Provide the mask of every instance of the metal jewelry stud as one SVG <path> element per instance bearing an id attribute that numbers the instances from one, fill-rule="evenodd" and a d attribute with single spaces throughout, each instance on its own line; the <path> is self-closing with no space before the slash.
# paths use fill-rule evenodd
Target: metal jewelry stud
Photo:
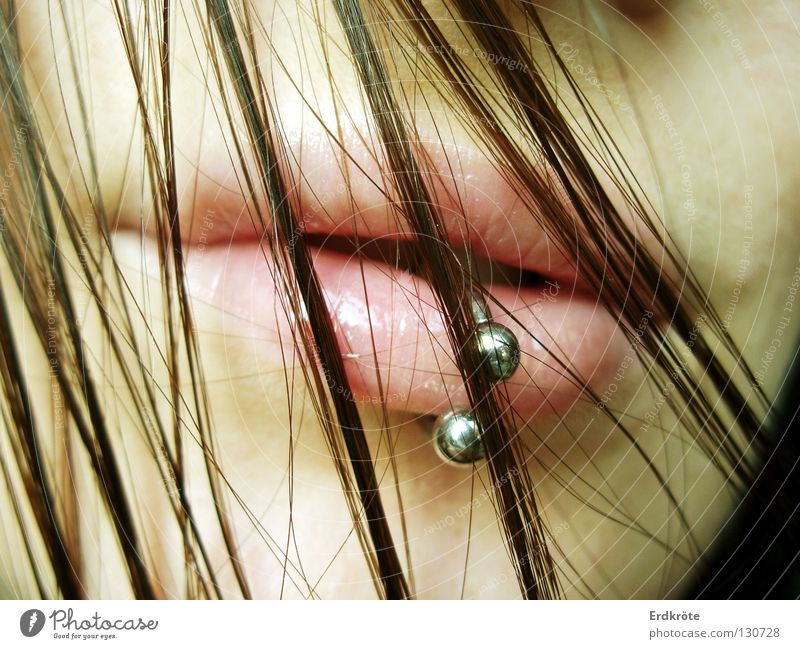
<path id="1" fill-rule="evenodd" d="M 441 415 L 434 424 L 434 445 L 439 456 L 445 461 L 465 465 L 474 463 L 482 459 L 485 455 L 485 448 L 483 443 L 479 426 L 469 410 L 459 409 Z"/>
<path id="2" fill-rule="evenodd" d="M 478 325 L 476 333 L 478 347 L 482 354 L 495 381 L 505 381 L 513 375 L 520 363 L 521 354 L 518 340 L 511 330 L 500 324 L 489 322 L 485 322 Z"/>
<path id="3" fill-rule="evenodd" d="M 495 381 L 504 381 L 513 375 L 520 363 L 520 350 L 518 340 L 512 331 L 503 325 L 492 322 L 490 312 L 485 299 L 479 292 L 472 295 L 472 312 L 476 325 L 475 335 L 478 347 L 491 374 Z M 480 428 L 472 413 L 467 409 L 461 409 L 442 414 L 434 423 L 433 439 L 436 452 L 444 461 L 461 465 L 472 464 L 484 458 L 486 453 Z"/>
<path id="4" fill-rule="evenodd" d="M 521 358 L 519 343 L 513 332 L 505 326 L 492 322 L 488 305 L 482 294 L 475 292 L 472 297 L 472 311 L 477 327 L 475 333 L 479 350 L 482 354 L 495 381 L 502 381 L 511 377 L 519 365 Z"/>

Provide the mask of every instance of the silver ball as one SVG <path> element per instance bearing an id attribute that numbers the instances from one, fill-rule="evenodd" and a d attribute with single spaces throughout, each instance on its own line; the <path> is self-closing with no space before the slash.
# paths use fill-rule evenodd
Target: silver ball
<path id="1" fill-rule="evenodd" d="M 479 349 L 484 356 L 489 369 L 496 381 L 506 380 L 513 375 L 520 363 L 520 349 L 518 341 L 513 332 L 505 326 L 496 323 L 486 322 L 478 325 L 476 332 L 477 341 Z"/>
<path id="2" fill-rule="evenodd" d="M 434 445 L 439 456 L 445 461 L 460 464 L 471 464 L 480 460 L 485 456 L 485 449 L 478 424 L 468 410 L 456 410 L 442 415 L 437 419 L 434 428 Z"/>

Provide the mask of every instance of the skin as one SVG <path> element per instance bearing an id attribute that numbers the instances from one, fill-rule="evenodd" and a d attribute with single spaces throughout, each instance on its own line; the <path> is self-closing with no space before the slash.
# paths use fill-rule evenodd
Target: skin
<path id="1" fill-rule="evenodd" d="M 785 333 L 776 334 L 798 260 L 790 241 L 800 222 L 797 151 L 800 144 L 797 9 L 773 2 L 719 3 L 686 2 L 595 4 L 596 22 L 584 3 L 544 2 L 541 13 L 572 74 L 597 110 L 674 241 L 729 327 L 729 332 L 754 370 L 763 369 L 766 392 L 774 393 L 800 323 L 793 313 Z M 299 378 L 288 388 L 281 356 L 262 349 L 260 331 L 197 299 L 194 305 L 221 463 L 228 481 L 267 533 L 260 536 L 240 508 L 230 506 L 252 593 L 258 597 L 303 597 L 312 594 L 322 597 L 373 597 L 374 591 L 327 447 Z M 578 403 L 567 412 L 545 413 L 521 433 L 532 452 L 529 467 L 555 544 L 566 596 L 635 597 L 680 596 L 697 554 L 652 472 L 592 404 Z M 442 464 L 428 445 L 432 418 L 394 408 L 389 419 L 397 476 L 392 475 L 380 408 L 363 408 L 379 476 L 385 473 L 383 496 L 396 539 L 402 539 L 401 507 L 392 482 L 399 483 L 415 591 L 419 597 L 515 598 L 518 590 L 487 490 L 490 480 L 484 467 L 474 473 Z M 108 210 L 129 231 L 143 207 L 141 135 L 135 124 L 135 95 L 113 14 L 103 3 L 88 2 L 71 19 L 82 50 L 78 84 L 87 94 L 101 190 Z M 666 409 L 660 408 L 640 366 L 626 369 L 611 401 L 678 496 L 698 547 L 707 546 L 734 503 L 723 482 Z M 228 158 L 229 126 L 218 122 L 218 88 L 191 44 L 200 42 L 193 10 L 186 2 L 188 28 L 179 10 L 173 56 L 177 163 L 182 213 L 196 211 L 195 179 L 224 188 L 207 204 L 222 213 L 239 169 Z M 286 62 L 287 72 L 264 66 L 281 117 L 290 132 L 305 118 L 303 142 L 325 142 L 290 81 L 302 78 L 305 97 L 332 127 L 334 107 L 347 107 L 357 128 L 368 122 L 352 69 L 340 62 L 335 70 L 339 101 L 331 96 L 328 72 L 319 62 L 320 42 L 306 4 L 261 2 L 254 3 L 261 21 L 277 24 L 273 45 Z M 74 202 L 86 206 L 77 181 L 89 168 L 88 147 L 79 144 L 76 159 L 68 125 L 80 123 L 75 87 L 65 55 L 65 34 L 57 9 L 44 0 L 20 2 L 20 26 L 31 93 L 62 179 L 72 186 Z M 183 552 L 159 480 L 124 408 L 117 415 L 145 525 L 153 540 L 163 595 L 183 596 Z M 91 487 L 84 484 L 80 525 L 87 537 L 87 554 L 104 560 L 86 564 L 90 592 L 99 597 L 126 594 L 113 546 L 94 534 L 102 525 L 91 512 Z M 214 560 L 223 565 L 226 552 L 218 534 L 199 452 L 187 444 L 190 493 Z M 132 234 L 121 239 L 118 254 L 126 281 L 157 310 L 163 288 Z M 453 124 L 433 89 L 413 82 L 401 73 L 403 89 L 432 99 L 432 116 L 418 115 L 420 133 L 431 133 L 433 124 Z M 460 157 L 487 155 L 458 123 L 442 138 Z M 441 6 L 428 6 L 454 43 L 460 38 Z M 630 525 L 612 519 L 636 520 L 639 526 L 671 547 L 672 553 Z M 231 569 L 224 568 L 219 575 L 227 594 L 236 593 Z M 294 440 L 291 510 L 288 478 L 290 430 Z M 352 156 L 370 166 L 370 153 L 351 141 Z M 765 354 L 779 334 L 784 342 L 765 368 Z M 360 207 L 379 200 L 365 188 L 357 190 Z M 164 339 L 159 318 L 151 322 L 156 340 Z M 290 568 L 284 581 L 282 556 L 288 546 Z M 168 386 L 164 372 L 154 365 L 155 381 Z M 49 385 L 39 374 L 35 383 L 46 395 Z M 342 45 L 340 35 L 332 35 L 327 46 Z M 270 53 L 262 42 L 258 54 L 269 61 Z M 294 394 L 291 422 L 286 391 Z M 314 55 L 299 57 L 300 42 Z M 331 26 L 336 20 L 328 6 L 325 16 Z M 98 324 L 88 315 L 86 332 Z M 649 412 L 656 423 L 643 426 Z"/>

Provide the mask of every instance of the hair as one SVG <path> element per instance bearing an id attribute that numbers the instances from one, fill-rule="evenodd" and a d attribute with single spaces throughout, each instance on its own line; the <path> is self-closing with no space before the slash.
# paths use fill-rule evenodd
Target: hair
<path id="1" fill-rule="evenodd" d="M 533 3 L 455 0 L 444 2 L 459 35 L 447 37 L 419 0 L 334 0 L 333 4 L 381 152 L 386 203 L 412 235 L 409 266 L 432 287 L 473 412 L 484 434 L 493 503 L 524 598 L 560 598 L 568 562 L 542 515 L 528 449 L 516 432 L 523 424 L 503 388 L 488 375 L 471 333 L 476 325 L 468 296 L 482 291 L 473 267 L 459 259 L 449 244 L 431 180 L 438 173 L 418 145 L 417 107 L 397 81 L 398 69 L 406 64 L 487 150 L 493 162 L 555 245 L 579 265 L 580 274 L 618 323 L 675 420 L 723 477 L 734 497 L 759 514 L 757 523 L 782 535 L 771 551 L 797 547 L 797 511 L 787 494 L 796 480 L 797 451 L 787 434 L 790 408 L 782 419 L 733 340 L 677 246 L 659 226 L 659 218 L 600 118 L 573 78 Z M 166 595 L 155 576 L 156 558 L 138 512 L 113 401 L 134 404 L 127 415 L 144 442 L 179 530 L 187 568 L 186 597 L 224 597 L 186 485 L 185 448 L 194 444 L 201 450 L 218 526 L 241 597 L 253 593 L 234 535 L 231 507 L 249 511 L 221 472 L 213 418 L 185 274 L 185 232 L 181 232 L 173 129 L 171 35 L 176 18 L 173 4 L 146 3 L 135 16 L 129 3 L 115 0 L 113 9 L 138 96 L 138 120 L 146 173 L 141 190 L 154 217 L 163 297 L 163 339 L 127 284 L 113 247 L 114 217 L 101 190 L 87 99 L 80 93 L 78 44 L 70 37 L 66 53 L 73 78 L 60 80 L 77 88 L 81 124 L 69 123 L 75 149 L 86 153 L 86 176 L 64 179 L 40 128 L 26 81 L 14 2 L 0 2 L 0 165 L 6 172 L 0 203 L 0 239 L 7 273 L 0 274 L 0 380 L 4 436 L 0 465 L 26 563 L 24 570 L 39 597 L 86 597 L 85 541 L 77 531 L 75 481 L 90 479 L 135 597 L 152 598 Z M 391 534 L 359 405 L 353 397 L 305 232 L 290 153 L 254 43 L 269 37 L 247 1 L 211 0 L 195 3 L 211 68 L 228 123 L 242 123 L 245 131 L 231 129 L 230 155 L 243 168 L 239 181 L 285 297 L 285 309 L 296 316 L 294 346 L 379 598 L 407 598 L 415 596 L 401 557 L 404 545 Z M 696 548 L 701 571 L 696 596 L 729 596 L 753 576 L 754 555 L 748 558 L 733 531 L 711 548 Z M 692 530 L 676 494 L 619 412 L 612 410 L 553 349 L 548 360 L 576 385 L 653 473 L 683 526 L 682 540 L 692 540 Z M 30 383 L 34 368 L 48 372 L 52 412 L 37 401 Z M 98 341 L 86 339 L 90 319 L 102 330 L 103 360 L 91 355 Z M 752 597 L 783 593 L 774 579 L 745 593 Z M 24 327 L 34 335 L 40 351 L 32 356 Z M 162 354 L 155 361 L 144 353 L 149 340 Z M 787 549 L 780 566 L 796 566 L 796 555 Z M 621 525 L 639 528 L 611 506 Z M 610 182 L 622 198 L 612 201 L 605 189 Z M 88 304 L 78 304 L 78 289 L 88 295 Z M 274 63 L 281 65 L 281 53 L 270 47 Z M 524 20 L 526 35 L 511 27 Z M 166 390 L 154 377 L 169 376 Z M 476 63 L 474 52 L 492 53 Z M 642 245 L 643 231 L 656 245 Z"/>

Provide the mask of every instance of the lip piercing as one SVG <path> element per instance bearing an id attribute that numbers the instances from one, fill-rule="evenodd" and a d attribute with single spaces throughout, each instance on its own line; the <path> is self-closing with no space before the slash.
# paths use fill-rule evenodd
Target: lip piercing
<path id="1" fill-rule="evenodd" d="M 520 350 L 518 340 L 512 331 L 503 325 L 492 322 L 488 306 L 483 296 L 478 293 L 474 293 L 472 301 L 472 312 L 477 325 L 475 334 L 479 348 L 495 381 L 505 381 L 513 375 L 520 363 Z"/>
<path id="2" fill-rule="evenodd" d="M 497 323 L 486 322 L 478 325 L 476 332 L 478 346 L 495 381 L 505 381 L 513 375 L 520 363 L 520 348 L 516 337 L 510 329 Z"/>
<path id="3" fill-rule="evenodd" d="M 485 456 L 485 449 L 478 424 L 468 410 L 455 410 L 442 415 L 435 421 L 433 437 L 435 448 L 438 454 L 444 461 L 459 464 L 471 464 L 480 460 Z"/>
<path id="4" fill-rule="evenodd" d="M 472 301 L 472 312 L 477 325 L 475 333 L 477 345 L 494 380 L 498 382 L 506 380 L 513 375 L 520 363 L 520 350 L 518 340 L 512 331 L 506 327 L 491 321 L 488 306 L 482 295 L 476 293 Z M 459 409 L 442 415 L 435 421 L 433 437 L 436 451 L 443 460 L 458 464 L 470 464 L 480 460 L 486 455 L 479 425 L 469 410 Z"/>
<path id="5" fill-rule="evenodd" d="M 472 295 L 471 305 L 473 317 L 477 325 L 491 321 L 490 314 L 488 305 L 483 295 L 477 292 Z"/>

